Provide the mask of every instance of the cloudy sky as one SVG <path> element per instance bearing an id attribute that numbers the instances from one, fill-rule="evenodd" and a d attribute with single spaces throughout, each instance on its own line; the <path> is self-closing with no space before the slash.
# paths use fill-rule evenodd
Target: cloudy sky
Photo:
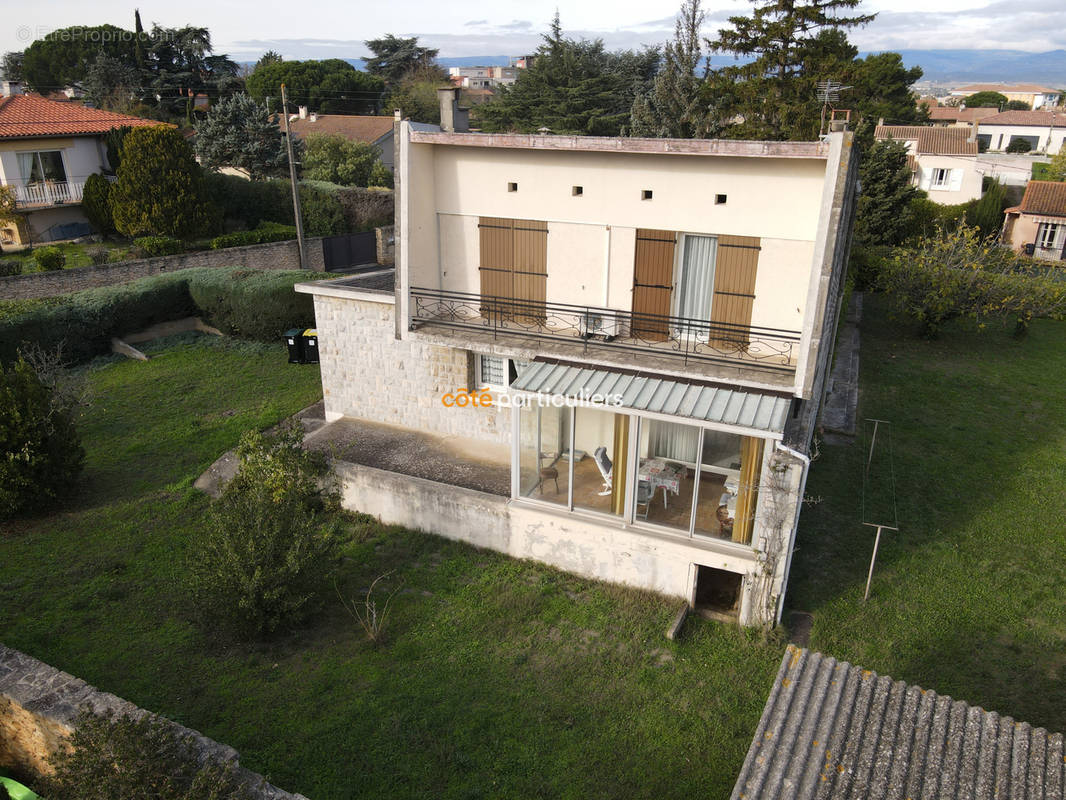
<path id="1" fill-rule="evenodd" d="M 680 0 L 528 0 L 487 4 L 444 3 L 439 0 L 401 0 L 378 3 L 355 3 L 330 0 L 296 3 L 201 0 L 184 0 L 179 4 L 140 4 L 145 26 L 155 22 L 170 28 L 193 23 L 211 28 L 217 52 L 226 52 L 238 60 L 253 60 L 270 48 L 289 58 L 361 57 L 367 53 L 363 41 L 388 32 L 406 36 L 416 35 L 426 44 L 440 49 L 441 56 L 514 55 L 533 51 L 557 6 L 567 35 L 603 38 L 611 48 L 658 44 L 670 37 Z M 1066 3 L 1062 0 L 867 0 L 862 9 L 879 15 L 868 27 L 848 34 L 861 50 L 993 48 L 1039 51 L 1066 48 Z M 51 0 L 47 3 L 7 3 L 5 25 L 0 28 L 0 51 L 19 49 L 51 30 L 75 24 L 99 24 L 105 22 L 132 28 L 130 0 Z M 707 34 L 713 34 L 731 14 L 747 13 L 751 6 L 747 0 L 705 0 Z"/>

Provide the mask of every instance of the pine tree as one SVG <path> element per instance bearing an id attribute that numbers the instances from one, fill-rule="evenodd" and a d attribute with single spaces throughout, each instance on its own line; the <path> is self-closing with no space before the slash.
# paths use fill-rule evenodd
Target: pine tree
<path id="1" fill-rule="evenodd" d="M 287 156 L 283 136 L 277 122 L 272 119 L 265 106 L 258 103 L 246 94 L 238 94 L 218 102 L 196 128 L 195 150 L 204 168 L 216 170 L 226 167 L 244 169 L 254 181 L 287 172 Z"/>
<path id="2" fill-rule="evenodd" d="M 700 6 L 700 0 L 684 0 L 676 21 L 674 40 L 665 46 L 662 65 L 656 77 L 650 93 L 637 95 L 631 111 L 630 135 L 635 136 L 678 138 L 704 138 L 715 135 L 719 126 L 701 92 L 701 82 L 695 73 L 702 58 L 700 31 L 705 15 Z"/>
<path id="3" fill-rule="evenodd" d="M 905 239 L 911 227 L 912 215 L 910 208 L 912 201 L 921 194 L 913 185 L 912 174 L 907 162 L 907 148 L 904 142 L 889 139 L 879 141 L 864 155 L 860 168 L 862 191 L 857 204 L 854 237 L 858 245 L 898 245 Z"/>

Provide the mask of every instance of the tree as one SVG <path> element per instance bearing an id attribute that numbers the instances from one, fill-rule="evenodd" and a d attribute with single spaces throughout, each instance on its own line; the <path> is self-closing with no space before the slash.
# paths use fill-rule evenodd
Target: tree
<path id="1" fill-rule="evenodd" d="M 628 122 L 635 97 L 650 91 L 659 62 L 659 50 L 606 52 L 602 40 L 574 40 L 563 36 L 557 13 L 549 33 L 544 35 L 532 65 L 521 71 L 512 87 L 501 87 L 496 100 L 477 107 L 477 119 L 484 130 L 534 132 L 543 127 L 553 132 L 584 135 L 617 136 Z"/>
<path id="2" fill-rule="evenodd" d="M 245 170 L 253 180 L 279 175 L 287 170 L 287 154 L 283 135 L 276 120 L 268 113 L 266 107 L 242 92 L 219 101 L 196 127 L 195 151 L 204 168 L 217 170 L 226 166 Z"/>
<path id="3" fill-rule="evenodd" d="M 352 141 L 340 135 L 313 134 L 307 137 L 305 154 L 303 160 L 303 176 L 307 179 L 351 186 L 367 186 L 374 166 L 379 160 L 379 151 L 372 144 Z"/>
<path id="4" fill-rule="evenodd" d="M 729 135 L 765 139 L 811 139 L 817 134 L 820 109 L 814 99 L 814 81 L 833 77 L 824 67 L 827 62 L 849 62 L 855 57 L 844 37 L 825 38 L 823 32 L 840 31 L 868 23 L 875 15 L 841 13 L 857 6 L 861 0 L 752 0 L 756 4 L 751 17 L 733 16 L 728 19 L 733 27 L 718 30 L 718 38 L 705 42 L 712 52 L 730 53 L 739 59 L 752 59 L 747 62 L 708 71 L 707 91 L 713 95 L 721 95 L 729 100 L 728 116 L 744 120 L 735 125 Z"/>
<path id="5" fill-rule="evenodd" d="M 913 199 L 919 196 L 919 190 L 912 185 L 912 174 L 907 162 L 907 148 L 905 143 L 889 139 L 876 142 L 864 157 L 860 166 L 860 179 L 862 190 L 857 203 L 854 236 L 857 243 L 864 246 L 877 245 L 897 245 L 905 239 L 910 229 L 911 224 L 909 207 Z"/>
<path id="6" fill-rule="evenodd" d="M 648 95 L 638 95 L 631 109 L 629 134 L 633 136 L 679 138 L 704 138 L 714 135 L 718 128 L 717 120 L 708 112 L 707 103 L 700 90 L 700 81 L 695 72 L 703 58 L 700 36 L 700 29 L 704 19 L 699 0 L 684 0 L 676 21 L 674 40 L 664 47 L 663 62 Z"/>
<path id="7" fill-rule="evenodd" d="M 101 53 L 87 72 L 83 85 L 84 90 L 90 103 L 102 109 L 120 112 L 128 111 L 137 95 L 141 75 L 135 67 L 118 58 Z"/>
<path id="8" fill-rule="evenodd" d="M 1044 180 L 1053 181 L 1066 181 L 1066 147 L 1060 147 L 1059 151 L 1051 160 L 1045 173 Z"/>
<path id="9" fill-rule="evenodd" d="M 358 71 L 350 64 L 340 59 L 329 59 L 318 61 L 288 61 L 268 63 L 258 67 L 246 80 L 247 91 L 258 102 L 267 103 L 271 111 L 280 110 L 280 86 L 285 83 L 289 102 L 296 106 L 305 106 L 322 114 L 363 114 L 376 112 L 384 87 L 384 82 L 379 77 Z"/>
<path id="10" fill-rule="evenodd" d="M 967 108 L 985 107 L 1004 108 L 1008 102 L 1008 98 L 1003 94 L 993 91 L 982 91 L 966 97 L 963 102 Z"/>
<path id="11" fill-rule="evenodd" d="M 98 56 L 102 54 L 117 59 L 127 64 L 135 64 L 135 48 L 133 32 L 111 25 L 94 26 L 74 26 L 53 31 L 43 38 L 35 41 L 26 48 L 23 55 L 23 78 L 32 90 L 44 94 L 70 86 L 81 87 Z"/>
<path id="12" fill-rule="evenodd" d="M 302 450 L 303 429 L 298 425 L 271 437 L 255 431 L 244 434 L 236 451 L 241 463 L 237 473 L 212 505 L 208 526 L 190 557 L 189 570 L 195 603 L 209 618 L 228 623 L 244 634 L 259 635 L 273 632 L 305 615 L 316 594 L 316 587 L 332 570 L 336 544 L 333 526 L 325 520 L 340 502 L 336 490 L 319 490 L 319 482 L 329 471 L 323 454 Z"/>
<path id="13" fill-rule="evenodd" d="M 1014 136 L 1010 141 L 1005 149 L 1006 153 L 1022 154 L 1031 152 L 1033 145 L 1029 139 L 1023 136 Z"/>
<path id="14" fill-rule="evenodd" d="M 22 51 L 10 51 L 3 54 L 2 60 L 0 60 L 0 73 L 6 80 L 15 81 L 23 81 L 23 61 L 24 55 Z"/>
<path id="15" fill-rule="evenodd" d="M 126 136 L 133 128 L 127 125 L 113 128 L 108 132 L 105 138 L 105 142 L 107 157 L 107 161 L 110 168 L 110 174 L 114 174 L 120 165 L 121 161 L 121 148 Z"/>
<path id="16" fill-rule="evenodd" d="M 899 53 L 883 52 L 869 55 L 862 59 L 855 59 L 850 66 L 842 75 L 843 82 L 853 88 L 842 93 L 842 101 L 863 118 L 875 121 L 882 118 L 890 125 L 921 124 L 928 121 L 928 109 L 917 105 L 910 87 L 923 76 L 921 67 L 906 68 Z"/>
<path id="17" fill-rule="evenodd" d="M 76 421 L 81 394 L 63 382 L 67 378 L 57 369 L 36 369 L 21 355 L 16 363 L 8 367 L 0 366 L 0 451 L 6 455 L 0 462 L 0 520 L 28 511 L 40 510 L 66 496 L 83 468 L 84 454 L 76 428 Z M 54 366 L 54 362 L 44 357 L 36 361 L 39 366 Z"/>
<path id="18" fill-rule="evenodd" d="M 192 124 L 192 115 L 197 95 L 204 94 L 212 101 L 240 87 L 239 66 L 227 56 L 214 54 L 209 29 L 202 27 L 190 26 L 174 29 L 154 25 L 151 36 L 152 43 L 147 55 L 150 92 L 156 98 L 160 108 L 171 118 L 183 118 L 187 124 Z"/>
<path id="19" fill-rule="evenodd" d="M 284 60 L 281 54 L 273 50 L 269 50 L 255 63 L 255 68 L 272 64 L 278 64 L 283 63 Z"/>
<path id="20" fill-rule="evenodd" d="M 407 38 L 400 38 L 388 33 L 383 38 L 365 41 L 365 45 L 373 52 L 373 56 L 366 60 L 365 67 L 368 72 L 379 77 L 389 86 L 397 83 L 410 73 L 416 70 L 436 69 L 442 79 L 447 78 L 434 61 L 440 51 L 419 46 L 417 37 Z"/>
<path id="21" fill-rule="evenodd" d="M 382 104 L 386 110 L 401 109 L 405 118 L 418 122 L 433 124 L 440 124 L 440 105 L 436 89 L 451 85 L 438 67 L 417 68 L 409 73 L 389 91 Z"/>
<path id="22" fill-rule="evenodd" d="M 105 235 L 115 230 L 110 201 L 110 182 L 100 174 L 92 174 L 86 179 L 83 190 L 82 208 L 91 225 L 100 233 Z"/>
<path id="23" fill-rule="evenodd" d="M 997 235 L 1002 227 L 1004 220 L 1004 212 L 1009 204 L 1005 187 L 996 179 L 992 179 L 988 187 L 980 199 L 971 202 L 964 213 L 965 224 L 979 231 L 982 236 L 987 238 Z"/>
<path id="24" fill-rule="evenodd" d="M 121 161 L 111 195 L 112 211 L 116 229 L 125 236 L 163 235 L 184 238 L 205 232 L 211 223 L 203 190 L 202 174 L 189 145 L 175 128 L 159 126 L 133 128 L 124 138 L 121 150 Z"/>
<path id="25" fill-rule="evenodd" d="M 1008 100 L 1005 110 L 1016 110 L 1027 111 L 1031 110 L 1031 106 L 1026 102 L 1019 100 Z"/>

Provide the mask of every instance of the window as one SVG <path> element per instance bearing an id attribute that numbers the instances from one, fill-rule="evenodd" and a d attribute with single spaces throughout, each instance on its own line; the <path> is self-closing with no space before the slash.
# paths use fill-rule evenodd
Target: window
<path id="1" fill-rule="evenodd" d="M 578 197 L 583 195 L 583 186 L 575 185 L 572 188 L 572 196 Z"/>
<path id="2" fill-rule="evenodd" d="M 508 192 L 518 192 L 518 182 L 508 182 Z"/>
<path id="3" fill-rule="evenodd" d="M 727 194 L 715 194 L 715 204 L 718 205 L 727 203 Z"/>
<path id="4" fill-rule="evenodd" d="M 61 151 L 18 152 L 17 159 L 21 176 L 25 184 L 32 184 L 46 182 L 66 182 L 66 176 Z"/>
<path id="5" fill-rule="evenodd" d="M 1061 233 L 1065 225 L 1054 223 L 1040 223 L 1037 235 L 1037 247 L 1041 249 L 1050 250 L 1057 250 L 1061 245 Z"/>
<path id="6" fill-rule="evenodd" d="M 942 168 L 934 168 L 932 172 L 931 184 L 932 188 L 947 188 L 950 182 L 950 170 Z"/>
<path id="7" fill-rule="evenodd" d="M 644 189 L 646 190 L 642 190 L 641 197 L 642 195 L 642 200 L 651 200 L 653 197 L 653 191 L 649 189 Z"/>
<path id="8" fill-rule="evenodd" d="M 476 358 L 477 370 L 476 382 L 479 388 L 487 387 L 492 388 L 507 388 L 517 377 L 520 371 L 526 367 L 529 362 L 488 355 L 478 354 Z"/>
<path id="9" fill-rule="evenodd" d="M 963 169 L 935 168 L 923 168 L 921 188 L 927 190 L 959 191 L 962 185 Z"/>

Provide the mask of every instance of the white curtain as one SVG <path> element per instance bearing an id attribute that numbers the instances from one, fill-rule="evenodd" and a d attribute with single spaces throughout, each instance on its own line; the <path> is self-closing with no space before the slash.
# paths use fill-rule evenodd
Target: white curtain
<path id="1" fill-rule="evenodd" d="M 649 420 L 649 456 L 692 464 L 696 463 L 699 438 L 699 429 L 692 426 L 654 420 Z"/>
<path id="2" fill-rule="evenodd" d="M 23 184 L 29 183 L 32 177 L 34 164 L 37 154 L 33 152 L 19 152 L 17 155 L 19 170 L 22 178 Z"/>
<path id="3" fill-rule="evenodd" d="M 711 236 L 684 235 L 684 239 L 682 267 L 677 315 L 681 317 L 709 321 L 711 313 L 717 239 Z"/>

